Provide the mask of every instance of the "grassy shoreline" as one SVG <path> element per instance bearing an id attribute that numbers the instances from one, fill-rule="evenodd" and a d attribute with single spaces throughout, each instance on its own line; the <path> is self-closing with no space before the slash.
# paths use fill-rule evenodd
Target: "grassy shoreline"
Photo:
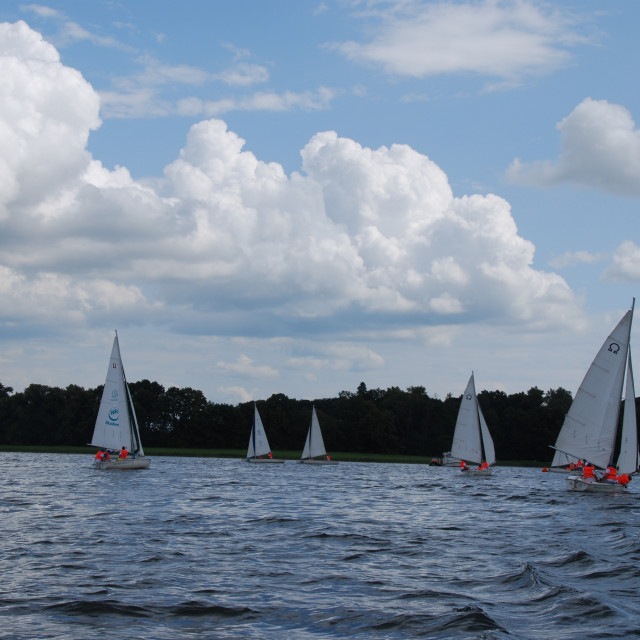
<path id="1" fill-rule="evenodd" d="M 347 462 L 366 462 L 416 464 L 429 464 L 433 456 L 358 453 L 350 452 L 337 452 L 331 454 L 332 460 Z M 231 458 L 244 459 L 247 451 L 236 449 L 200 449 L 178 448 L 160 448 L 146 447 L 144 452 L 149 456 Z M 0 452 L 56 453 L 91 455 L 95 454 L 96 449 L 92 447 L 70 446 L 6 445 L 0 445 Z M 508 461 L 498 460 L 498 466 L 541 467 L 548 463 L 536 461 Z M 295 461 L 300 458 L 300 451 L 273 451 L 274 457 Z"/>

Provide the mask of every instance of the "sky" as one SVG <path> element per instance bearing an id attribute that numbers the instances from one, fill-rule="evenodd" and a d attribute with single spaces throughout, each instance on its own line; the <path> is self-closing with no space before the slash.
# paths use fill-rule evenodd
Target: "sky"
<path id="1" fill-rule="evenodd" d="M 364 382 L 368 388 L 424 387 L 431 396 L 461 395 L 473 370 L 478 390 L 576 389 L 603 341 L 640 292 L 640 87 L 638 80 L 640 5 L 636 0 L 312 0 L 54 1 L 38 5 L 7 0 L 0 7 L 0 382 L 19 392 L 31 384 L 93 388 L 103 384 L 116 329 L 129 382 L 148 379 L 165 386 L 199 388 L 211 402 L 235 404 L 281 393 L 300 400 L 333 397 Z M 640 322 L 632 330 L 632 345 L 638 342 Z"/>

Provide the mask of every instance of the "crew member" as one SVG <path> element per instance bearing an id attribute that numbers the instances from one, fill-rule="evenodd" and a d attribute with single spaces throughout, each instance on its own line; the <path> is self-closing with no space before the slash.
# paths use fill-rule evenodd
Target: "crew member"
<path id="1" fill-rule="evenodd" d="M 609 465 L 606 470 L 603 479 L 604 481 L 612 483 L 617 483 L 618 481 L 617 475 L 617 471 L 615 467 L 611 465 Z"/>
<path id="2" fill-rule="evenodd" d="M 594 466 L 588 462 L 586 462 L 583 467 L 583 478 L 587 480 L 593 481 L 595 480 L 594 473 Z"/>

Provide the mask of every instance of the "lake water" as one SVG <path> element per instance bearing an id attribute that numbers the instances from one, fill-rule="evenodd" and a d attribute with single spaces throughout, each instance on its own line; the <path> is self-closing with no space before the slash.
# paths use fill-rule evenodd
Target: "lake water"
<path id="1" fill-rule="evenodd" d="M 467 478 L 456 469 L 400 464 L 344 463 L 330 467 L 315 467 L 288 462 L 283 465 L 251 465 L 239 460 L 154 457 L 149 471 L 93 471 L 90 456 L 0 453 L 0 636 L 3 640 L 66 639 L 139 639 L 241 638 L 280 639 L 391 638 L 483 639 L 640 638 L 640 480 L 634 479 L 626 495 L 587 495 L 568 492 L 561 474 L 546 474 L 537 469 L 498 467 L 491 478 Z"/>

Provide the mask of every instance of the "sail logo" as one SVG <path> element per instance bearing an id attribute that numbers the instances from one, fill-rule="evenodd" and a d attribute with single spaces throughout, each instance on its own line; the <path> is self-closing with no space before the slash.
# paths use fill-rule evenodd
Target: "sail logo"
<path id="1" fill-rule="evenodd" d="M 116 407 L 109 412 L 106 422 L 107 425 L 119 427 L 119 411 Z"/>
<path id="2" fill-rule="evenodd" d="M 609 351 L 613 353 L 613 354 L 617 354 L 620 350 L 620 345 L 617 343 L 613 342 L 609 345 L 608 350 Z"/>
<path id="3" fill-rule="evenodd" d="M 111 401 L 116 402 L 118 401 L 119 397 L 119 393 L 117 389 L 113 389 L 111 395 Z"/>

